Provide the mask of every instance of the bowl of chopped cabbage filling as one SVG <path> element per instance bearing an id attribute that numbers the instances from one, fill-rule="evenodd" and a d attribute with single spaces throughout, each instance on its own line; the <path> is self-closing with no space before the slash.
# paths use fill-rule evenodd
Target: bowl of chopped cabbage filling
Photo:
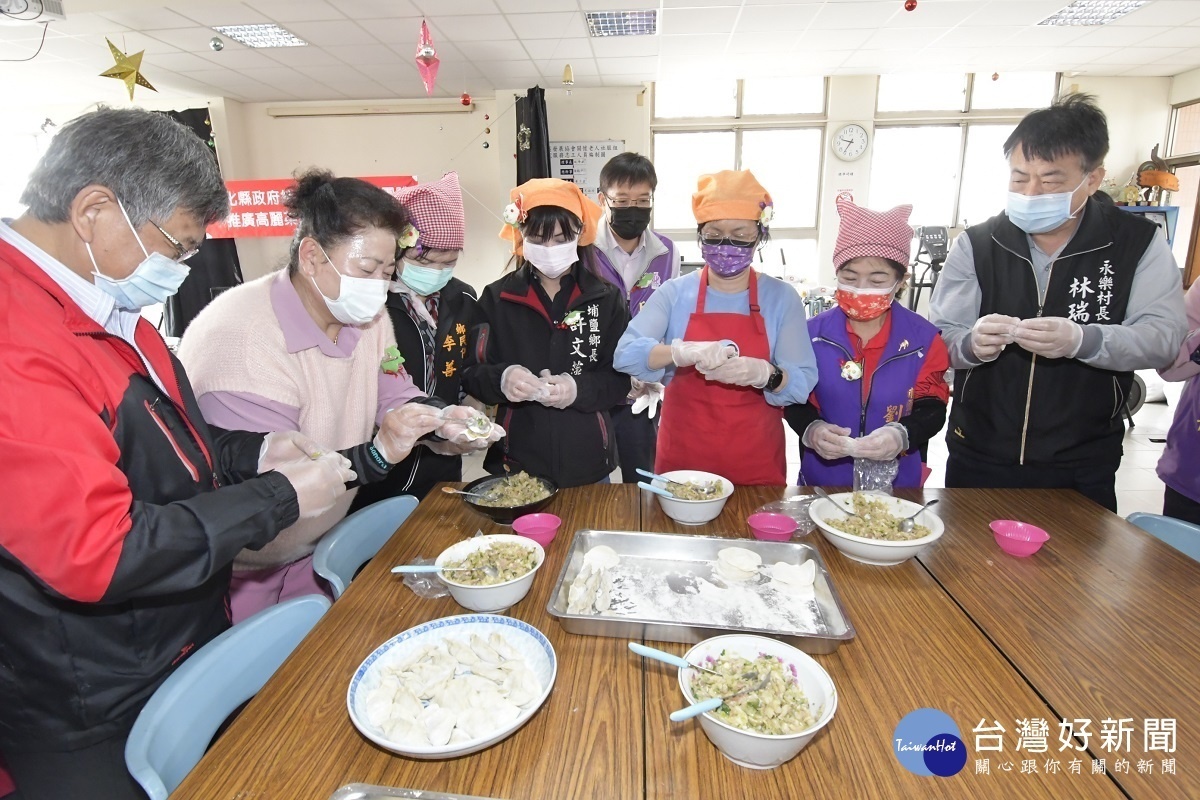
<path id="1" fill-rule="evenodd" d="M 489 475 L 468 483 L 463 490 L 483 497 L 461 496 L 463 501 L 473 509 L 500 524 L 509 525 L 518 517 L 538 511 L 548 505 L 558 491 L 558 487 L 553 481 L 521 471 L 510 475 L 498 476 Z"/>
<path id="2" fill-rule="evenodd" d="M 816 500 L 810 507 L 810 516 L 826 539 L 850 559 L 871 565 L 888 566 L 899 564 L 915 556 L 943 535 L 944 529 L 943 521 L 929 509 L 915 516 L 913 530 L 905 533 L 899 529 L 899 521 L 920 511 L 920 504 L 887 495 L 864 492 L 847 492 Z M 853 510 L 855 515 L 848 514 L 846 510 Z"/>
<path id="3" fill-rule="evenodd" d="M 771 638 L 748 635 L 725 635 L 706 640 L 693 647 L 685 656 L 688 661 L 716 671 L 719 675 L 688 669 L 680 670 L 679 683 L 685 700 L 690 704 L 717 697 L 726 698 L 720 707 L 699 717 L 702 731 L 724 756 L 740 766 L 756 769 L 773 769 L 795 757 L 833 717 L 837 707 L 837 693 L 830 676 L 813 658 L 793 646 Z"/>
<path id="4" fill-rule="evenodd" d="M 528 592 L 536 572 L 545 560 L 545 550 L 536 542 L 526 537 L 509 534 L 494 534 L 474 537 L 459 542 L 443 551 L 435 560 L 436 565 L 444 569 L 438 575 L 458 604 L 473 611 L 496 612 L 505 610 L 521 600 Z"/>
<path id="5" fill-rule="evenodd" d="M 696 470 L 676 470 L 661 474 L 675 483 L 667 483 L 655 479 L 652 484 L 669 492 L 673 497 L 657 496 L 659 504 L 668 517 L 683 525 L 700 525 L 711 521 L 720 515 L 728 499 L 734 493 L 734 485 L 720 475 Z"/>

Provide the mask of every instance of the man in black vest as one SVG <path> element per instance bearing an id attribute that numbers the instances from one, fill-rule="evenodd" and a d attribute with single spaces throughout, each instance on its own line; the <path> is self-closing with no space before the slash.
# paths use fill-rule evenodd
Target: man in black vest
<path id="1" fill-rule="evenodd" d="M 1003 145 L 1011 170 L 1006 212 L 967 229 L 952 246 L 931 301 L 931 320 L 941 328 L 956 375 L 947 436 L 949 451 L 946 476 L 947 487 L 1072 488 L 1116 512 L 1115 473 L 1122 457 L 1123 411 L 1135 370 L 1170 365 L 1186 331 L 1180 275 L 1168 245 L 1153 223 L 1092 198 L 1104 176 L 1103 161 L 1109 146 L 1106 118 L 1089 95 L 1070 95 L 1025 117 Z"/>

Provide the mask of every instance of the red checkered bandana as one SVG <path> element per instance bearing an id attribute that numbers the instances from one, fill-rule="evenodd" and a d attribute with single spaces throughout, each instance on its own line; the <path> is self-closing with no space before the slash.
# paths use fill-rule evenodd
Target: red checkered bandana
<path id="1" fill-rule="evenodd" d="M 902 205 L 885 212 L 877 212 L 857 206 L 851 201 L 839 198 L 836 204 L 840 219 L 840 225 L 833 256 L 834 268 L 838 269 L 847 262 L 856 258 L 873 256 L 892 260 L 904 265 L 909 263 L 911 242 L 913 231 L 908 222 L 912 209 L 912 205 Z"/>
<path id="2" fill-rule="evenodd" d="M 464 246 L 465 228 L 465 215 L 459 180 L 456 172 L 448 172 L 439 180 L 401 189 L 398 194 L 399 199 L 409 212 L 413 225 L 419 233 L 417 247 L 426 249 L 447 250 L 462 250 Z"/>

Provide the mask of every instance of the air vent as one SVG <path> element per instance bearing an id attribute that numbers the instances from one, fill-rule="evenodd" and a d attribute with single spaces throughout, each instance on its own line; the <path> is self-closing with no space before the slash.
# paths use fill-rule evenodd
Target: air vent
<path id="1" fill-rule="evenodd" d="M 612 11 L 586 12 L 586 18 L 590 34 L 593 37 L 628 36 L 652 35 L 657 33 L 657 10 L 636 11 Z"/>
<path id="2" fill-rule="evenodd" d="M 1097 26 L 1109 23 L 1145 5 L 1148 0 L 1077 0 L 1039 23 L 1039 25 L 1056 26 Z"/>
<path id="3" fill-rule="evenodd" d="M 292 47 L 309 45 L 308 43 L 278 25 L 272 24 L 254 24 L 250 25 L 216 26 L 214 29 L 234 40 L 253 48 Z"/>

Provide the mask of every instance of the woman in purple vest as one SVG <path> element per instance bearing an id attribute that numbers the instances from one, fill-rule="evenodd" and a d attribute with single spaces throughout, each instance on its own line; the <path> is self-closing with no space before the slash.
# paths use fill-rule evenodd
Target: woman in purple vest
<path id="1" fill-rule="evenodd" d="M 899 458 L 898 487 L 918 487 L 923 481 L 921 449 L 944 425 L 949 392 L 944 375 L 949 366 L 948 354 L 938 329 L 922 317 L 893 302 L 902 287 L 907 271 L 912 231 L 907 222 L 912 206 L 906 205 L 881 213 L 858 207 L 848 200 L 837 200 L 841 226 L 833 254 L 838 285 L 837 306 L 809 320 L 808 326 L 820 376 L 807 404 L 789 406 L 784 413 L 789 424 L 801 436 L 803 453 L 798 485 L 852 486 L 854 458 L 884 461 Z"/>
<path id="2" fill-rule="evenodd" d="M 1166 381 L 1188 381 L 1183 390 L 1168 433 L 1166 447 L 1157 467 L 1158 476 L 1166 483 L 1163 514 L 1200 525 L 1200 431 L 1196 420 L 1200 420 L 1200 280 L 1192 284 L 1185 297 L 1187 316 L 1188 334 L 1172 367 L 1158 371 Z"/>

